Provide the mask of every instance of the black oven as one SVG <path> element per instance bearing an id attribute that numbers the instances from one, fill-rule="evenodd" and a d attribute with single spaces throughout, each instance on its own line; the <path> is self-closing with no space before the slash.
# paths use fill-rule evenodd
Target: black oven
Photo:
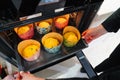
<path id="1" fill-rule="evenodd" d="M 32 0 L 23 0 L 23 2 L 21 2 L 21 7 L 20 5 L 19 9 L 15 7 L 13 3 L 9 2 L 10 3 L 7 7 L 7 11 L 6 8 L 2 9 L 3 6 L 0 5 L 0 16 L 1 14 L 0 21 L 0 56 L 4 59 L 16 66 L 20 70 L 28 71 L 33 72 L 33 73 L 46 68 L 53 65 L 70 58 L 77 55 L 80 56 L 78 53 L 82 53 L 80 51 L 88 46 L 86 42 L 81 38 L 75 47 L 69 48 L 63 46 L 61 50 L 60 49 L 59 54 L 50 54 L 45 51 L 43 47 L 41 47 L 41 57 L 34 61 L 30 62 L 25 60 L 19 55 L 17 50 L 17 46 L 20 41 L 22 41 L 15 32 L 13 28 L 17 27 L 33 23 L 33 25 L 34 26 L 36 25 L 34 23 L 37 22 L 48 19 L 54 18 L 62 15 L 69 14 L 69 20 L 68 25 L 75 26 L 80 32 L 81 33 L 88 28 L 90 24 L 100 7 L 103 1 L 104 0 L 36 0 L 36 2 Z M 38 34 L 38 33 L 34 27 L 34 32 L 35 32 L 33 39 L 40 41 L 42 35 Z M 57 29 L 55 28 L 56 31 L 61 32 L 62 30 Z M 10 13 L 8 14 L 2 14 L 4 13 Z M 7 0 L 9 1 L 11 0 Z"/>

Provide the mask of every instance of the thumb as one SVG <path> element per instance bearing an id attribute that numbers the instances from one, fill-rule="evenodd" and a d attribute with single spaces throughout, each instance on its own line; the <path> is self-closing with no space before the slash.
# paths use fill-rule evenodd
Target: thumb
<path id="1" fill-rule="evenodd" d="M 86 34 L 88 30 L 85 30 L 82 34 L 82 36 L 86 35 Z"/>
<path id="2" fill-rule="evenodd" d="M 86 35 L 87 31 L 87 30 L 82 33 L 82 38 L 84 39 Z"/>
<path id="3" fill-rule="evenodd" d="M 23 76 L 27 76 L 25 75 L 30 74 L 30 72 L 28 72 L 20 71 L 20 75 Z"/>
<path id="4" fill-rule="evenodd" d="M 24 71 L 20 71 L 20 74 L 21 76 L 25 76 L 26 74 Z"/>

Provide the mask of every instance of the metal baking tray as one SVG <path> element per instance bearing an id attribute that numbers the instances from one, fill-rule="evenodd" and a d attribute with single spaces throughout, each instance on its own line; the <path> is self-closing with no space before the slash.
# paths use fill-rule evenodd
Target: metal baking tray
<path id="1" fill-rule="evenodd" d="M 12 42 L 10 43 L 14 43 L 12 45 L 14 49 L 15 54 L 16 52 L 16 57 L 17 65 L 19 66 L 17 66 L 19 70 L 28 71 L 32 72 L 33 73 L 46 68 L 53 65 L 65 60 L 74 56 L 75 56 L 76 52 L 79 50 L 86 48 L 88 46 L 84 39 L 81 38 L 77 44 L 76 46 L 70 48 L 66 47 L 63 45 L 62 46 L 61 50 L 57 53 L 56 54 L 52 54 L 45 51 L 42 45 L 41 44 L 41 49 L 40 56 L 37 60 L 33 61 L 27 61 L 20 56 L 17 50 L 17 46 L 18 44 L 21 40 L 22 39 L 18 38 L 17 34 L 13 31 L 12 35 L 8 38 L 10 38 Z M 40 42 L 41 42 L 41 37 L 44 35 L 40 35 L 36 30 L 33 38 L 34 39 Z"/>

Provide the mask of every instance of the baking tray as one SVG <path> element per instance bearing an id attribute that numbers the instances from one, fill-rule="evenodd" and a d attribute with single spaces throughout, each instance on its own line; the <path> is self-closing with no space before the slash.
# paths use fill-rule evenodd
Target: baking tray
<path id="1" fill-rule="evenodd" d="M 37 60 L 31 61 L 27 61 L 21 57 L 17 51 L 17 46 L 20 41 L 23 41 L 19 38 L 18 38 L 17 34 L 13 31 L 11 34 L 13 35 L 9 36 L 9 38 L 10 38 L 12 42 L 10 43 L 12 43 L 11 46 L 13 47 L 16 54 L 17 65 L 19 66 L 16 66 L 20 69 L 18 70 L 29 71 L 33 73 L 46 68 L 53 65 L 65 60 L 74 56 L 75 56 L 76 52 L 81 49 L 83 49 L 87 47 L 87 45 L 84 39 L 81 38 L 77 44 L 77 45 L 71 48 L 65 47 L 63 44 L 61 50 L 57 53 L 56 54 L 52 54 L 45 51 L 42 45 L 41 46 L 41 51 L 40 56 Z M 41 37 L 44 35 L 40 35 L 36 30 L 35 28 L 35 33 L 33 39 L 37 40 L 37 41 L 41 42 Z"/>

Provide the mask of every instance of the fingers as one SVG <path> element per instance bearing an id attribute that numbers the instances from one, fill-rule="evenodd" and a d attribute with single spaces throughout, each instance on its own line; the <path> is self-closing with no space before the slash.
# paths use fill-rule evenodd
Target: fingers
<path id="1" fill-rule="evenodd" d="M 28 72 L 20 71 L 20 75 L 23 76 L 27 75 L 25 74 L 30 74 L 30 72 Z"/>
<path id="2" fill-rule="evenodd" d="M 27 72 L 22 71 L 15 73 L 14 76 L 16 79 L 14 80 L 20 80 L 28 74 L 30 74 L 30 72 Z"/>
<path id="3" fill-rule="evenodd" d="M 82 38 L 85 39 L 86 42 L 89 43 L 93 40 L 93 34 L 92 34 L 90 29 L 87 30 L 82 33 Z"/>
<path id="4" fill-rule="evenodd" d="M 20 71 L 20 75 L 24 75 L 24 71 Z"/>
<path id="5" fill-rule="evenodd" d="M 21 76 L 19 72 L 15 73 L 14 72 L 14 76 L 15 80 L 21 80 Z"/>
<path id="6" fill-rule="evenodd" d="M 90 37 L 84 38 L 87 43 L 90 43 L 93 39 L 91 36 Z"/>
<path id="7" fill-rule="evenodd" d="M 87 32 L 87 30 L 82 33 L 82 38 L 85 38 L 85 36 Z"/>

